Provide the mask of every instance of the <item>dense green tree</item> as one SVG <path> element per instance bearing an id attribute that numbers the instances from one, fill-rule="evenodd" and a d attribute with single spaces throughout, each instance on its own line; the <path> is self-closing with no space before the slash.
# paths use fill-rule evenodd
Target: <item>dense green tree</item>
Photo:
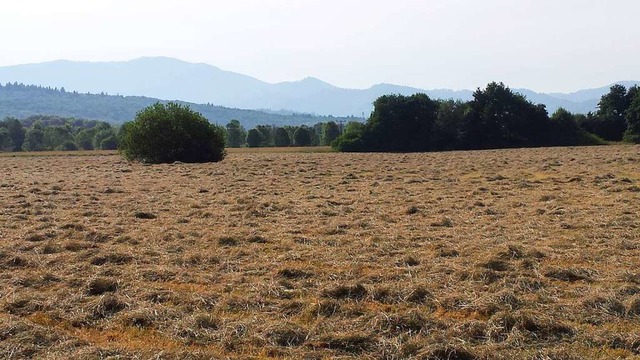
<path id="1" fill-rule="evenodd" d="M 67 142 L 73 142 L 74 138 L 69 127 L 65 126 L 49 126 L 44 128 L 44 148 L 47 150 L 60 150 L 63 144 Z"/>
<path id="2" fill-rule="evenodd" d="M 550 118 L 551 124 L 551 130 L 549 136 L 549 144 L 556 146 L 585 145 L 592 145 L 605 143 L 594 134 L 589 133 L 580 127 L 577 120 L 577 116 L 572 114 L 563 108 L 559 108 Z"/>
<path id="3" fill-rule="evenodd" d="M 628 108 L 634 100 L 640 91 L 640 86 L 636 85 L 632 86 L 627 90 L 626 98 L 627 106 L 627 110 Z"/>
<path id="4" fill-rule="evenodd" d="M 310 146 L 312 142 L 312 134 L 310 130 L 306 127 L 305 126 L 301 126 L 295 131 L 294 136 L 294 145 L 299 146 L 305 147 L 306 146 Z"/>
<path id="5" fill-rule="evenodd" d="M 74 141 L 72 141 L 68 140 L 56 147 L 56 150 L 67 151 L 74 151 L 78 150 L 78 147 Z"/>
<path id="6" fill-rule="evenodd" d="M 0 151 L 11 151 L 11 140 L 9 136 L 8 131 L 5 127 L 0 126 Z"/>
<path id="7" fill-rule="evenodd" d="M 281 127 L 286 130 L 290 140 L 290 144 L 294 143 L 293 142 L 295 131 L 296 131 L 298 127 L 296 126 L 288 125 Z"/>
<path id="8" fill-rule="evenodd" d="M 34 125 L 26 132 L 22 148 L 25 151 L 41 151 L 45 150 L 45 140 L 44 131 L 41 126 Z"/>
<path id="9" fill-rule="evenodd" d="M 24 139 L 25 141 L 26 130 L 23 126 L 20 121 L 14 118 L 9 118 L 4 121 L 6 127 L 8 136 L 10 140 L 10 150 L 15 152 L 22 150 Z"/>
<path id="10" fill-rule="evenodd" d="M 473 99 L 469 104 L 469 109 L 465 117 L 461 131 L 461 147 L 468 149 L 508 148 L 512 147 L 543 146 L 547 140 L 547 136 L 549 129 L 549 119 L 544 105 L 535 105 L 527 100 L 523 95 L 513 92 L 503 84 L 492 82 L 484 90 L 478 89 L 473 95 Z"/>
<path id="11" fill-rule="evenodd" d="M 399 95 L 389 96 L 383 96 L 374 102 L 374 110 L 366 126 L 365 140 L 373 146 L 373 150 L 380 151 L 424 151 L 429 150 L 432 130 L 437 116 L 438 104 L 425 94 L 416 94 L 408 97 Z"/>
<path id="12" fill-rule="evenodd" d="M 341 151 L 364 151 L 364 146 L 363 137 L 366 127 L 362 122 L 352 121 L 347 123 L 341 136 L 340 136 L 333 142 L 332 146 L 337 149 Z"/>
<path id="13" fill-rule="evenodd" d="M 351 121 L 346 124 L 346 125 L 344 129 L 344 133 L 357 134 L 361 134 L 364 132 L 365 128 L 365 124 L 361 122 L 355 121 Z"/>
<path id="14" fill-rule="evenodd" d="M 621 85 L 613 85 L 608 93 L 603 96 L 598 104 L 597 121 L 594 127 L 594 132 L 599 136 L 606 140 L 615 141 L 621 141 L 627 126 L 625 116 L 625 112 L 630 103 L 626 88 Z"/>
<path id="15" fill-rule="evenodd" d="M 101 150 L 116 150 L 118 147 L 118 142 L 117 137 L 115 134 L 111 134 L 111 135 L 101 140 L 98 148 Z"/>
<path id="16" fill-rule="evenodd" d="M 226 126 L 226 133 L 227 143 L 229 147 L 238 148 L 244 146 L 247 133 L 245 129 L 238 120 L 233 119 Z"/>
<path id="17" fill-rule="evenodd" d="M 565 131 L 571 131 L 578 127 L 576 120 L 573 114 L 563 108 L 559 108 L 550 118 L 553 123 L 557 126 L 557 128 L 561 129 Z"/>
<path id="18" fill-rule="evenodd" d="M 291 140 L 289 134 L 286 129 L 279 127 L 278 127 L 275 132 L 274 138 L 275 146 L 278 147 L 287 147 L 291 145 Z"/>
<path id="19" fill-rule="evenodd" d="M 457 148 L 460 142 L 459 138 L 464 119 L 469 109 L 469 103 L 458 100 L 445 100 L 439 102 L 437 118 L 434 125 L 431 140 L 431 144 L 430 148 L 436 150 L 451 150 Z"/>
<path id="20" fill-rule="evenodd" d="M 432 129 L 437 116 L 438 104 L 425 94 L 416 94 L 411 96 L 393 95 L 388 95 L 378 98 L 374 103 L 374 110 L 367 122 L 361 138 L 357 139 L 347 131 L 345 138 L 350 141 L 338 141 L 337 144 L 342 146 L 344 150 L 353 151 L 389 151 L 412 152 L 429 150 Z M 352 147 L 348 150 L 345 146 Z"/>
<path id="21" fill-rule="evenodd" d="M 578 122 L 581 127 L 587 131 L 595 134 L 606 140 L 615 141 L 628 140 L 627 133 L 628 123 L 626 113 L 639 90 L 637 86 L 633 86 L 627 90 L 623 85 L 615 85 L 611 87 L 609 92 L 602 97 L 598 105 L 598 110 L 595 114 L 589 113 L 584 117 L 578 118 Z"/>
<path id="22" fill-rule="evenodd" d="M 627 125 L 627 128 L 624 135 L 624 140 L 629 142 L 636 143 L 636 144 L 640 143 L 640 92 L 636 86 L 629 91 L 632 95 L 629 106 L 625 112 L 625 117 Z"/>
<path id="23" fill-rule="evenodd" d="M 322 136 L 324 125 L 325 124 L 320 122 L 313 125 L 314 126 L 307 129 L 310 131 L 311 138 L 311 142 L 310 146 L 318 146 L 322 145 Z"/>
<path id="24" fill-rule="evenodd" d="M 199 113 L 193 111 L 187 106 L 174 103 L 163 104 L 157 103 L 144 109 L 137 114 L 134 121 L 125 123 L 120 130 L 118 143 L 120 152 L 128 159 L 151 163 L 165 163 L 177 161 L 188 162 L 214 162 L 222 160 L 225 155 L 225 134 L 223 128 L 212 124 Z"/>
<path id="25" fill-rule="evenodd" d="M 274 145 L 274 133 L 275 131 L 273 126 L 265 125 L 259 125 L 255 128 L 261 133 L 262 137 L 262 140 L 260 146 L 265 147 L 275 146 Z"/>
<path id="26" fill-rule="evenodd" d="M 75 142 L 78 148 L 85 150 L 94 150 L 94 139 L 97 131 L 94 127 L 89 129 L 83 129 L 77 132 L 75 136 Z"/>
<path id="27" fill-rule="evenodd" d="M 93 145 L 94 149 L 107 150 L 113 150 L 118 147 L 113 147 L 113 142 L 115 141 L 116 135 L 111 127 L 107 128 L 99 127 L 95 129 L 98 130 L 95 135 L 93 141 Z M 110 141 L 105 142 L 103 141 L 110 138 Z M 109 147 L 104 149 L 103 145 Z"/>
<path id="28" fill-rule="evenodd" d="M 598 133 L 597 129 L 599 124 L 599 120 L 596 115 L 592 112 L 588 112 L 587 114 L 578 114 L 574 115 L 574 117 L 579 126 L 586 131 L 593 134 L 597 134 Z"/>
<path id="29" fill-rule="evenodd" d="M 263 142 L 264 142 L 263 138 L 263 134 L 258 130 L 254 128 L 254 129 L 249 130 L 246 139 L 247 146 L 252 148 L 259 147 L 260 147 Z"/>
<path id="30" fill-rule="evenodd" d="M 107 130 L 113 130 L 113 129 L 110 123 L 106 122 L 98 122 L 95 126 L 94 128 L 98 131 Z"/>
<path id="31" fill-rule="evenodd" d="M 331 145 L 331 143 L 341 135 L 339 126 L 333 121 L 329 121 L 323 125 L 322 132 L 322 139 L 321 144 L 327 146 Z"/>

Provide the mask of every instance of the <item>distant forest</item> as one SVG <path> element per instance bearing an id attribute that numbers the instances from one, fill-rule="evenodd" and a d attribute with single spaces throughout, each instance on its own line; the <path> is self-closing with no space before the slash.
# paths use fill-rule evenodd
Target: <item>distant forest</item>
<path id="1" fill-rule="evenodd" d="M 0 119 L 8 117 L 20 119 L 38 115 L 54 115 L 66 118 L 87 119 L 104 121 L 119 124 L 133 119 L 138 111 L 157 102 L 164 103 L 170 102 L 147 97 L 98 94 L 86 94 L 67 91 L 63 88 L 47 88 L 38 86 L 15 83 L 0 85 Z M 210 122 L 223 125 L 233 119 L 239 120 L 244 127 L 251 128 L 265 124 L 278 126 L 291 125 L 312 125 L 319 122 L 338 121 L 346 122 L 350 121 L 365 120 L 353 117 L 344 117 L 318 116 L 311 114 L 305 114 L 234 109 L 206 104 L 194 104 L 183 102 L 177 102 L 187 105 L 207 118 Z"/>

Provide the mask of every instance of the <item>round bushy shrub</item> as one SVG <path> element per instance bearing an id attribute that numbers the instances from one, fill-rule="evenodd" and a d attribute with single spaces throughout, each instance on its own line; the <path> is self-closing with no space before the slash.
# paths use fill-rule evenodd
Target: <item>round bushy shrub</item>
<path id="1" fill-rule="evenodd" d="M 125 158 L 146 163 L 169 163 L 177 161 L 191 163 L 214 162 L 222 160 L 225 155 L 225 133 L 222 127 L 211 124 L 199 113 L 193 111 L 187 106 L 171 103 L 165 104 L 157 103 L 144 109 L 137 114 L 134 121 L 126 123 L 122 126 L 119 135 L 119 149 Z"/>

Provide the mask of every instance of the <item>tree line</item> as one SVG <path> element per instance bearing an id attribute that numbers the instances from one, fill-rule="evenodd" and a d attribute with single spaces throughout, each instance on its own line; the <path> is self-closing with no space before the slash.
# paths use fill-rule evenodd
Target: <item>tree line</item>
<path id="1" fill-rule="evenodd" d="M 107 122 L 50 116 L 33 116 L 23 120 L 8 117 L 0 122 L 0 151 L 53 151 L 94 150 L 112 150 L 117 149 L 117 131 Z"/>
<path id="2" fill-rule="evenodd" d="M 328 146 L 340 136 L 343 130 L 343 122 L 337 123 L 335 121 L 319 122 L 312 126 L 303 125 L 299 126 L 291 126 L 259 125 L 247 131 L 238 120 L 232 120 L 225 126 L 226 132 L 226 142 L 228 147 L 270 147 L 309 146 Z"/>
<path id="3" fill-rule="evenodd" d="M 247 131 L 239 120 L 230 120 L 221 130 L 227 147 L 332 146 L 340 151 L 377 151 L 410 152 L 552 146 L 594 145 L 622 141 L 640 143 L 640 92 L 637 86 L 627 89 L 621 85 L 612 86 L 609 92 L 602 97 L 596 112 L 585 114 L 573 114 L 561 108 L 549 117 L 544 105 L 531 103 L 522 95 L 513 91 L 503 84 L 492 82 L 484 89 L 476 90 L 471 101 L 432 100 L 426 94 L 381 96 L 374 103 L 374 110 L 366 123 L 335 121 L 319 122 L 312 126 L 293 126 L 259 125 Z M 33 116 L 23 120 L 8 118 L 0 122 L 0 151 L 22 151 L 116 149 L 122 136 L 107 122 L 50 116 Z M 172 108 L 187 105 L 169 104 Z M 146 109 L 158 108 L 158 103 Z"/>
<path id="4" fill-rule="evenodd" d="M 23 151 L 63 151 L 86 150 L 114 150 L 118 148 L 120 126 L 116 128 L 107 122 L 101 121 L 38 115 L 21 120 L 13 118 L 6 118 L 0 122 L 0 151 L 18 152 Z M 277 147 L 300 146 L 328 146 L 342 133 L 342 126 L 332 120 L 326 123 L 318 123 L 313 126 L 291 126 L 259 125 L 248 132 L 238 120 L 231 120 L 225 127 L 221 127 L 225 137 L 227 147 Z M 145 108 L 145 110 L 155 108 L 158 104 Z M 170 103 L 166 106 L 174 106 L 180 104 Z"/>
<path id="5" fill-rule="evenodd" d="M 528 147 L 594 145 L 615 141 L 640 142 L 640 93 L 637 86 L 627 89 L 619 84 L 611 87 L 610 92 L 602 97 L 597 112 L 585 114 L 573 114 L 561 108 L 549 117 L 544 104 L 533 104 L 522 95 L 513 91 L 503 84 L 492 82 L 486 88 L 475 91 L 472 100 L 466 102 L 450 100 L 433 100 L 423 93 L 410 96 L 394 95 L 381 96 L 374 103 L 374 111 L 365 124 L 347 124 L 344 133 L 331 144 L 340 151 L 368 151 L 410 152 Z"/>
<path id="6" fill-rule="evenodd" d="M 614 85 L 600 100 L 597 111 L 584 114 L 573 114 L 561 108 L 549 116 L 544 104 L 534 104 L 521 94 L 513 91 L 502 83 L 493 82 L 474 92 L 472 101 L 430 99 L 426 94 L 381 96 L 374 103 L 374 111 L 365 123 L 351 121 L 346 124 L 331 121 L 310 126 L 289 126 L 259 125 L 247 131 L 236 119 L 226 125 L 227 147 L 332 146 L 340 151 L 396 151 L 400 152 L 462 150 L 523 147 L 595 145 L 623 141 L 640 143 L 640 96 L 637 85 L 628 89 L 621 85 Z"/>

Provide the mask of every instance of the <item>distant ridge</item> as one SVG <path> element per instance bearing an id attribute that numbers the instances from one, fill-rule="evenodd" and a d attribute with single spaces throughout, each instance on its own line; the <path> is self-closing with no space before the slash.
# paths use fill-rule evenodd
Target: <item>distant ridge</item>
<path id="1" fill-rule="evenodd" d="M 398 94 L 407 95 L 423 92 L 436 99 L 451 99 L 470 100 L 474 91 L 444 89 L 428 90 L 390 84 L 378 84 L 366 89 L 350 89 L 340 88 L 312 77 L 293 82 L 268 83 L 249 76 L 224 70 L 208 64 L 190 63 L 167 57 L 143 57 L 131 61 L 113 62 L 78 62 L 63 60 L 41 63 L 0 67 L 0 83 L 14 82 L 60 88 L 64 87 L 68 91 L 117 94 L 131 96 L 143 96 L 166 100 L 175 99 L 193 103 L 210 104 L 231 108 L 248 109 L 265 109 L 275 112 L 281 111 L 340 116 L 368 116 L 372 109 L 373 100 L 385 94 Z M 569 94 L 555 93 L 538 93 L 525 89 L 515 89 L 533 102 L 545 104 L 550 113 L 561 107 L 576 113 L 594 111 L 601 96 L 607 92 L 611 84 L 600 88 L 580 90 Z M 640 84 L 638 81 L 620 81 L 625 86 Z"/>
<path id="2" fill-rule="evenodd" d="M 121 123 L 133 119 L 138 111 L 154 103 L 168 101 L 147 97 L 80 93 L 57 89 L 45 88 L 33 85 L 0 85 L 0 119 L 11 117 L 22 119 L 35 115 L 52 115 L 82 119 L 107 121 L 113 123 Z M 210 121 L 224 126 L 232 119 L 237 119 L 247 128 L 252 128 L 258 125 L 311 125 L 321 122 L 334 121 L 338 122 L 363 121 L 363 119 L 334 117 L 323 117 L 311 114 L 289 113 L 269 113 L 260 111 L 236 109 L 210 105 L 188 103 L 182 102 L 189 105 L 192 109 L 201 113 Z"/>

